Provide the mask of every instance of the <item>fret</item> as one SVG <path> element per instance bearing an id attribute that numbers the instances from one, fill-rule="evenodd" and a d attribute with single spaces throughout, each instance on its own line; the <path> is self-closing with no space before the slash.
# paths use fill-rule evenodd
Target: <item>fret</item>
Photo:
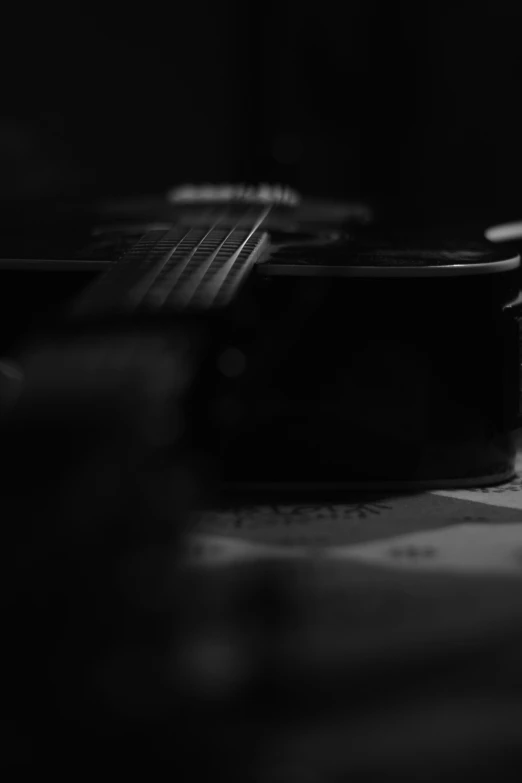
<path id="1" fill-rule="evenodd" d="M 259 261 L 268 245 L 268 236 L 260 231 L 213 229 L 184 229 L 178 226 L 168 230 L 153 230 L 146 233 L 85 292 L 74 311 L 77 315 L 116 311 L 134 312 L 142 309 L 153 312 L 195 310 L 224 307 L 230 304 L 252 267 Z"/>

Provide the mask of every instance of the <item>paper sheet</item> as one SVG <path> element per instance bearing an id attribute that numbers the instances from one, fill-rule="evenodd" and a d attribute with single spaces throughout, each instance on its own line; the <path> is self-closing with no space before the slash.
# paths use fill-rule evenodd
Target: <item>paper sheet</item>
<path id="1" fill-rule="evenodd" d="M 522 433 L 518 433 L 519 451 L 517 462 L 517 476 L 506 484 L 484 488 L 440 491 L 410 495 L 392 495 L 373 493 L 363 499 L 354 497 L 353 502 L 322 504 L 253 505 L 222 509 L 205 514 L 188 544 L 188 559 L 193 563 L 222 565 L 227 563 L 269 558 L 329 558 L 378 564 L 396 569 L 469 573 L 522 575 Z"/>

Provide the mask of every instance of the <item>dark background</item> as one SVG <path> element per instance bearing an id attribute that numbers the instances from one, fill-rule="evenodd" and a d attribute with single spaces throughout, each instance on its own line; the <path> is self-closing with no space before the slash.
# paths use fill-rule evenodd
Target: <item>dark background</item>
<path id="1" fill-rule="evenodd" d="M 189 4 L 146 2 L 118 6 L 20 7 L 4 13 L 1 36 L 3 82 L 0 127 L 1 196 L 4 203 L 45 206 L 57 197 L 74 199 L 162 190 L 180 181 L 244 180 L 283 181 L 311 194 L 369 198 L 389 217 L 402 221 L 495 221 L 522 216 L 521 180 L 522 4 L 500 1 L 486 5 L 365 1 L 300 3 L 296 0 L 280 0 L 276 3 L 232 2 L 225 4 L 200 0 Z"/>

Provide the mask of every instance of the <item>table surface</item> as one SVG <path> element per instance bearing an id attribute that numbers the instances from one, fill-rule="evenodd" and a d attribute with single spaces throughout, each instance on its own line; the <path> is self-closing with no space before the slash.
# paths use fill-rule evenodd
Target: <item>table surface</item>
<path id="1" fill-rule="evenodd" d="M 381 492 L 345 498 L 342 503 L 244 505 L 207 512 L 198 522 L 187 543 L 187 561 L 216 579 L 241 585 L 246 570 L 275 564 L 291 577 L 301 576 L 298 591 L 302 608 L 299 641 L 292 654 L 299 660 L 303 651 L 319 656 L 336 684 L 332 697 L 345 705 L 340 715 L 319 717 L 285 729 L 264 741 L 260 782 L 354 780 L 386 776 L 392 770 L 404 780 L 456 780 L 462 771 L 495 775 L 495 779 L 506 781 L 498 757 L 514 758 L 522 777 L 522 699 L 520 695 L 522 642 L 522 432 L 518 432 L 517 476 L 505 484 L 487 488 L 390 495 Z M 360 681 L 368 696 L 351 709 L 353 682 Z M 349 687 L 342 683 L 343 671 L 356 672 Z"/>
<path id="2" fill-rule="evenodd" d="M 187 543 L 187 558 L 197 571 L 204 570 L 219 590 L 220 580 L 241 585 L 246 571 L 274 564 L 296 580 L 302 608 L 298 637 L 291 656 L 318 661 L 331 673 L 329 699 L 344 706 L 340 713 L 304 719 L 270 734 L 265 727 L 257 780 L 269 783 L 385 779 L 392 772 L 409 781 L 461 780 L 465 772 L 501 781 L 522 778 L 522 580 L 522 436 L 518 432 L 517 476 L 505 484 L 487 488 L 392 495 L 382 493 L 348 498 L 341 503 L 245 505 L 207 512 L 198 522 Z M 499 759 L 514 759 L 518 777 L 510 778 Z M 305 675 L 297 688 L 307 693 L 320 666 L 308 680 Z M 348 685 L 343 677 L 351 671 Z"/>
<path id="3" fill-rule="evenodd" d="M 241 505 L 206 512 L 198 522 L 190 539 L 189 554 L 191 562 L 215 566 L 269 558 L 338 559 L 362 562 L 402 570 L 481 575 L 522 575 L 522 429 L 518 433 L 517 476 L 507 483 L 485 488 L 394 494 L 377 492 L 345 496 L 342 502 L 296 503 Z"/>

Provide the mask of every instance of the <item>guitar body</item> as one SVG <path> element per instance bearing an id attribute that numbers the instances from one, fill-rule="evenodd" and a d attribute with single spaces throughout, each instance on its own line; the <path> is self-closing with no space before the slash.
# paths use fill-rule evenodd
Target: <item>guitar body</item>
<path id="1" fill-rule="evenodd" d="M 236 491 L 268 488 L 296 492 L 347 490 L 393 490 L 489 484 L 510 479 L 514 470 L 513 430 L 519 417 L 519 258 L 477 243 L 465 246 L 393 246 L 370 236 L 371 212 L 363 205 L 300 201 L 288 188 L 186 187 L 172 191 L 165 200 L 147 199 L 100 205 L 90 239 L 69 258 L 47 260 L 46 268 L 90 276 L 90 285 L 71 301 L 70 318 L 100 330 L 137 322 L 140 328 L 204 333 L 202 359 L 195 359 L 194 380 L 204 377 L 216 469 L 222 485 Z M 42 275 L 42 261 L 26 259 L 22 266 L 33 266 Z M 17 266 L 5 258 L 4 268 Z"/>

